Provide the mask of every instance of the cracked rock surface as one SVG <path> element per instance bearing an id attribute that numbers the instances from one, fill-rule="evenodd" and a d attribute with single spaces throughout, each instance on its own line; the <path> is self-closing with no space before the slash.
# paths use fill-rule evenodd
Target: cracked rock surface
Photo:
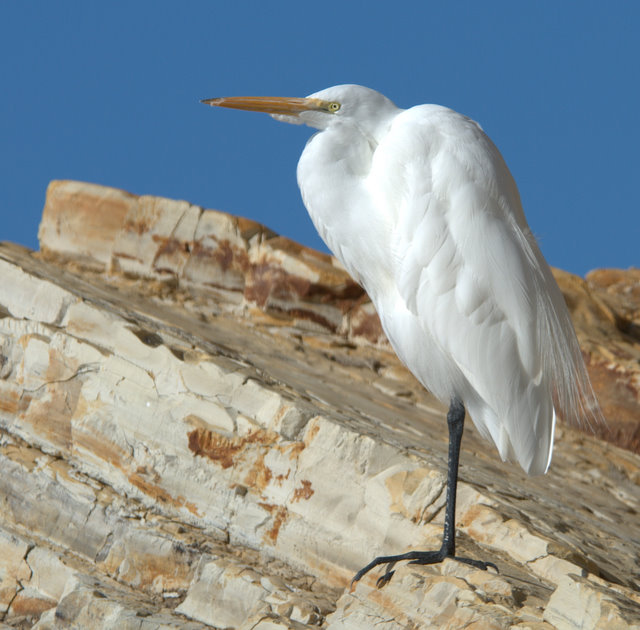
<path id="1" fill-rule="evenodd" d="M 41 253 L 0 244 L 0 591 L 0 627 L 73 628 L 399 629 L 404 628 L 640 628 L 640 456 L 632 452 L 638 425 L 638 307 L 633 276 L 604 271 L 579 287 L 572 305 L 583 346 L 616 441 L 631 451 L 565 426 L 558 427 L 552 470 L 546 476 L 529 478 L 514 464 L 503 463 L 467 422 L 461 460 L 457 544 L 462 554 L 496 562 L 500 572 L 484 572 L 449 560 L 432 568 L 398 564 L 393 580 L 382 589 L 375 589 L 376 571 L 349 589 L 352 574 L 375 556 L 440 545 L 447 445 L 443 408 L 411 378 L 387 346 L 367 298 L 331 258 L 303 248 L 250 221 L 174 201 L 75 182 L 55 182 L 50 186 L 40 231 Z M 574 281 L 560 278 L 564 289 Z"/>

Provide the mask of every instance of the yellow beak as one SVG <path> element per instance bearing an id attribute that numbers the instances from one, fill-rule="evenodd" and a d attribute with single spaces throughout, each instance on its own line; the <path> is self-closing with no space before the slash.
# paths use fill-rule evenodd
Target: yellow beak
<path id="1" fill-rule="evenodd" d="M 283 115 L 296 116 L 305 111 L 322 111 L 332 113 L 332 108 L 335 108 L 335 104 L 320 99 L 310 98 L 282 97 L 222 97 L 201 100 L 202 103 L 213 106 Z"/>

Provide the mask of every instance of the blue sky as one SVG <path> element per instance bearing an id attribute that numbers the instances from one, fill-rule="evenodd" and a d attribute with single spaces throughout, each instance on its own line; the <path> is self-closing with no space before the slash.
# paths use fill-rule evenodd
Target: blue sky
<path id="1" fill-rule="evenodd" d="M 278 123 L 265 115 L 219 110 L 199 104 L 199 98 L 227 95 L 305 95 L 338 83 L 360 83 L 380 90 L 402 107 L 428 102 L 446 105 L 477 119 L 499 147 L 518 182 L 528 220 L 551 264 L 582 275 L 592 268 L 639 266 L 640 210 L 637 193 L 640 178 L 640 2 L 497 1 L 333 2 L 115 1 L 106 2 L 68 1 L 1 2 L 0 9 L 0 212 L 3 217 L 0 238 L 34 247 L 47 183 L 52 179 L 78 179 L 118 187 L 135 193 L 168 196 L 252 218 L 310 247 L 322 247 L 304 210 L 295 181 L 295 165 L 311 129 Z"/>

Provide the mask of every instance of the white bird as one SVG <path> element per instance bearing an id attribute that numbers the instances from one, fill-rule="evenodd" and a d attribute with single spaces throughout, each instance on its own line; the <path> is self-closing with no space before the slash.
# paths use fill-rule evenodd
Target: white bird
<path id="1" fill-rule="evenodd" d="M 458 461 L 466 408 L 482 436 L 494 442 L 502 459 L 516 460 L 528 474 L 545 473 L 550 464 L 556 415 L 570 421 L 600 415 L 564 299 L 525 219 L 516 184 L 499 151 L 477 123 L 450 109 L 436 105 L 421 105 L 404 110 L 374 90 L 356 85 L 339 85 L 302 98 L 270 97 L 234 97 L 203 100 L 210 105 L 269 113 L 278 120 L 320 129 L 308 142 L 297 165 L 298 182 L 306 208 L 321 237 L 354 278 L 364 287 L 376 308 L 384 330 L 397 355 L 422 384 L 438 398 L 448 404 L 449 450 L 447 498 L 442 549 L 378 557 L 356 574 L 354 583 L 376 565 L 389 564 L 377 586 L 390 580 L 397 560 L 429 565 L 450 557 L 483 569 L 495 564 L 455 556 L 455 507 Z"/>

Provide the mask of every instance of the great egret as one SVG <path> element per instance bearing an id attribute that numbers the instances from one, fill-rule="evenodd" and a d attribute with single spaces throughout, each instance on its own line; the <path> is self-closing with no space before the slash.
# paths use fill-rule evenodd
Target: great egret
<path id="1" fill-rule="evenodd" d="M 600 415 L 564 299 L 525 219 L 517 187 L 499 151 L 477 123 L 449 108 L 426 104 L 403 110 L 375 90 L 356 85 L 339 85 L 302 98 L 268 97 L 234 97 L 203 100 L 208 105 L 270 113 L 275 119 L 322 130 L 309 140 L 298 163 L 297 176 L 304 203 L 319 234 L 353 277 L 364 287 L 377 309 L 384 330 L 398 356 L 423 385 L 444 402 L 450 402 L 448 414 L 449 444 L 447 499 L 442 547 L 436 551 L 411 551 L 402 555 L 378 557 L 356 574 L 353 583 L 378 564 L 388 565 L 377 586 L 391 579 L 395 563 L 404 559 L 417 564 L 438 563 L 448 556 L 484 570 L 493 563 L 455 556 L 455 507 L 459 452 L 466 408 L 481 434 L 495 443 L 502 459 L 516 459 L 528 474 L 546 473 L 551 459 L 556 413 L 568 420 Z"/>

